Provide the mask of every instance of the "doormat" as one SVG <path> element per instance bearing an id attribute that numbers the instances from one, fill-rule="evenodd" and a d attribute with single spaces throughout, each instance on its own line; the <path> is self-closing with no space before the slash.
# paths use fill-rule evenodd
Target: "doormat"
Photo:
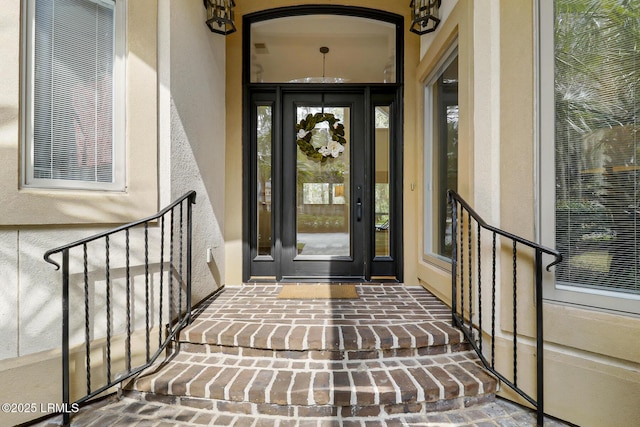
<path id="1" fill-rule="evenodd" d="M 283 285 L 277 299 L 358 299 L 359 297 L 355 285 L 351 284 L 301 284 L 297 285 Z"/>

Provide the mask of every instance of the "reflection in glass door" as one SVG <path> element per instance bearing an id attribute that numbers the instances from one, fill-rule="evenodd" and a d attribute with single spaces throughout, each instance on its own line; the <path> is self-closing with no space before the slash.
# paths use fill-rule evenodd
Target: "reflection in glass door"
<path id="1" fill-rule="evenodd" d="M 257 182 L 257 228 L 257 255 L 262 256 L 271 256 L 273 248 L 272 245 L 272 201 L 271 197 L 272 181 L 272 109 L 271 105 L 257 105 L 256 109 L 257 115 L 256 134 L 257 138 L 257 166 L 256 170 Z"/>
<path id="2" fill-rule="evenodd" d="M 296 150 L 296 239 L 297 257 L 336 256 L 351 257 L 351 219 L 349 214 L 351 205 L 350 164 L 350 107 L 336 107 L 328 108 L 299 106 L 295 109 L 298 123 L 309 115 L 320 113 L 331 113 L 344 125 L 346 144 L 341 147 L 334 146 L 335 152 L 327 156 L 327 161 L 320 161 L 309 158 L 302 150 Z M 329 130 L 329 123 L 325 121 L 317 124 L 313 133 L 312 139 L 314 147 L 328 147 L 332 140 Z"/>
<path id="3" fill-rule="evenodd" d="M 292 278 L 365 278 L 365 228 L 369 221 L 365 218 L 371 210 L 364 199 L 365 165 L 364 98 L 362 94 L 318 93 L 300 93 L 285 93 L 283 97 L 282 211 L 281 256 L 280 271 L 283 279 Z M 313 148 L 311 156 L 300 147 L 297 126 L 310 115 L 314 116 L 319 113 L 331 115 L 339 121 L 335 123 L 319 118 L 308 139 Z M 331 135 L 339 127 L 344 127 L 344 145 L 335 142 Z M 324 153 L 324 157 L 314 158 L 316 150 Z M 330 125 L 334 125 L 334 130 L 330 131 Z"/>
<path id="4" fill-rule="evenodd" d="M 374 178 L 375 180 L 374 197 L 375 213 L 375 256 L 390 256 L 390 242 L 389 232 L 391 215 L 390 208 L 390 188 L 389 184 L 390 172 L 390 127 L 389 125 L 390 107 L 387 105 L 375 107 L 375 133 L 374 146 L 375 168 Z"/>

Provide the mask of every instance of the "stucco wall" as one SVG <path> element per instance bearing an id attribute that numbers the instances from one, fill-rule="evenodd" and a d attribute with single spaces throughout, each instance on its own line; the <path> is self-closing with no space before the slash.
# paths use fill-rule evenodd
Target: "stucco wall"
<path id="1" fill-rule="evenodd" d="M 200 1 L 138 0 L 128 2 L 127 25 L 127 142 L 128 192 L 120 194 L 36 190 L 20 191 L 18 174 L 20 138 L 20 1 L 1 0 L 3 13 L 0 17 L 0 52 L 2 59 L 0 70 L 0 198 L 0 230 L 0 284 L 2 291 L 0 302 L 0 386 L 0 402 L 56 403 L 60 401 L 61 285 L 60 273 L 42 259 L 45 250 L 86 237 L 116 225 L 152 214 L 189 190 L 197 190 L 193 234 L 193 303 L 198 302 L 223 284 L 224 247 L 222 238 L 225 167 L 225 37 L 211 33 L 204 22 L 206 13 Z M 0 424 L 10 426 L 45 414 L 0 414 Z M 141 248 L 133 252 L 134 283 L 140 283 Z M 77 324 L 71 332 L 72 345 L 82 342 L 83 332 Z M 91 330 L 98 349 L 105 329 L 97 325 Z M 104 303 L 104 295 L 97 291 L 92 294 L 92 304 L 100 309 Z M 122 245 L 113 245 L 112 262 L 122 257 Z M 152 236 L 149 243 L 152 252 L 160 246 L 157 236 Z M 151 271 L 151 284 L 157 286 L 158 278 L 156 264 Z M 72 318 L 82 317 L 81 307 L 72 306 Z M 114 323 L 114 329 L 121 330 L 123 319 L 121 315 Z M 104 261 L 103 256 L 90 257 L 90 263 Z M 114 310 L 122 310 L 123 301 L 114 302 Z M 143 287 L 137 286 L 138 305 Z M 212 260 L 207 264 L 207 251 L 210 247 Z M 114 348 L 114 361 L 122 359 Z M 82 262 L 72 257 L 72 264 Z"/>
<path id="2" fill-rule="evenodd" d="M 476 77 L 476 33 L 474 25 L 474 8 L 472 2 L 458 2 L 449 12 L 436 31 L 422 36 L 423 43 L 428 47 L 418 66 L 414 89 L 417 95 L 415 107 L 417 111 L 415 129 L 417 145 L 416 150 L 419 163 L 417 170 L 420 185 L 417 187 L 418 199 L 416 208 L 419 212 L 414 227 L 416 238 L 416 257 L 413 261 L 417 264 L 418 278 L 421 284 L 428 283 L 429 289 L 437 296 L 445 301 L 450 301 L 450 290 L 451 286 L 450 273 L 440 262 L 435 262 L 424 255 L 424 241 L 426 220 L 427 216 L 424 209 L 424 189 L 431 170 L 424 164 L 425 150 L 424 144 L 425 136 L 429 129 L 425 129 L 425 115 L 424 94 L 428 79 L 433 78 L 439 63 L 456 43 L 458 48 L 459 97 L 459 122 L 458 137 L 459 151 L 458 155 L 459 165 L 458 192 L 465 197 L 471 196 L 474 183 L 475 164 L 474 153 L 475 133 L 484 131 L 477 126 L 487 126 L 491 124 L 487 116 L 490 112 L 489 107 L 479 111 L 474 108 L 474 98 L 478 89 L 474 84 Z M 476 113 L 483 120 L 475 120 Z M 482 10 L 491 9 L 491 5 Z"/>
<path id="3" fill-rule="evenodd" d="M 3 288 L 3 298 L 0 308 L 0 316 L 5 320 L 0 327 L 3 341 L 9 344 L 0 350 L 0 358 L 15 357 L 60 346 L 60 274 L 41 259 L 45 251 L 110 228 L 114 223 L 125 222 L 143 217 L 157 211 L 157 180 L 156 57 L 156 16 L 145 8 L 155 11 L 155 0 L 146 0 L 129 4 L 127 22 L 127 139 L 128 193 L 33 189 L 21 189 L 19 172 L 21 144 L 20 114 L 21 110 L 20 86 L 21 64 L 20 60 L 21 20 L 21 1 L 3 1 L 0 30 L 3 65 L 0 69 L 0 150 L 0 201 L 0 237 L 2 244 L 0 255 L 0 283 Z"/>
<path id="4" fill-rule="evenodd" d="M 208 295 L 224 283 L 224 250 L 223 237 L 224 215 L 225 171 L 225 37 L 209 31 L 204 22 L 205 13 L 201 3 L 189 1 L 167 1 L 170 11 L 170 44 L 167 49 L 170 53 L 169 85 L 169 101 L 161 105 L 170 120 L 170 140 L 171 148 L 168 160 L 170 164 L 163 172 L 169 174 L 171 200 L 192 189 L 197 191 L 197 200 L 194 209 L 194 236 L 193 259 L 194 279 L 193 299 L 197 301 Z M 211 250 L 212 260 L 207 264 L 207 249 Z M 167 53 L 165 45 L 162 52 Z"/>
<path id="5" fill-rule="evenodd" d="M 439 17 L 441 20 L 441 24 L 447 21 L 451 13 L 455 8 L 459 0 L 450 0 L 441 3 L 439 10 Z M 420 36 L 420 59 L 424 58 L 425 55 L 437 35 L 437 28 L 436 31 Z"/>
<path id="6" fill-rule="evenodd" d="M 640 345 L 628 342 L 631 337 L 640 336 L 640 318 L 601 312 L 597 310 L 548 302 L 544 306 L 546 323 L 545 334 L 548 349 L 545 353 L 547 383 L 545 388 L 548 411 L 582 426 L 626 426 L 640 419 L 640 349 Z M 536 98 L 535 88 L 536 68 L 534 49 L 537 30 L 534 25 L 534 5 L 532 1 L 509 2 L 502 0 L 500 11 L 500 112 L 500 158 L 509 160 L 500 163 L 500 214 L 502 227 L 534 240 L 536 235 L 537 183 L 536 154 L 538 146 L 535 136 Z"/>
<path id="7" fill-rule="evenodd" d="M 533 0 L 502 0 L 485 3 L 479 8 L 468 2 L 459 2 L 436 34 L 430 36 L 418 74 L 418 78 L 426 78 L 429 68 L 453 37 L 448 32 L 456 34 L 459 42 L 461 65 L 465 59 L 470 79 L 460 78 L 460 92 L 469 91 L 460 100 L 461 127 L 463 110 L 468 110 L 471 129 L 460 136 L 460 158 L 469 163 L 464 167 L 460 166 L 461 193 L 489 223 L 527 238 L 536 240 L 538 174 L 536 159 L 538 148 L 536 122 L 536 49 L 535 4 Z M 640 421 L 640 346 L 634 337 L 640 336 L 640 319 L 599 310 L 549 302 L 544 303 L 545 332 L 545 409 L 547 413 L 581 426 L 628 426 Z M 535 393 L 533 363 L 536 355 L 529 339 L 533 318 L 532 285 L 527 272 L 519 271 L 520 342 L 519 347 L 519 384 L 531 392 Z M 426 259 L 419 261 L 419 276 L 425 286 L 447 301 L 451 300 L 449 273 L 433 265 Z M 511 327 L 511 313 L 501 312 L 500 298 L 511 300 L 509 286 L 504 286 L 499 293 L 498 307 L 499 331 L 509 331 Z M 497 344 L 499 359 L 507 360 L 512 347 L 508 340 L 499 339 Z M 517 396 L 503 386 L 500 393 L 517 401 Z M 511 275 L 510 262 L 505 262 L 503 275 Z M 474 46 L 470 55 L 464 45 Z M 511 366 L 505 365 L 506 372 L 510 372 Z"/>

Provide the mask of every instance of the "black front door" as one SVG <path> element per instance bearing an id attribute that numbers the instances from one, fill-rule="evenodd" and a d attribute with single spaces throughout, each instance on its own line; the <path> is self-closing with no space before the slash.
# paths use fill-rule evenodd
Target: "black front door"
<path id="1" fill-rule="evenodd" d="M 245 201 L 248 213 L 245 224 L 245 280 L 257 281 L 272 280 L 330 280 L 334 281 L 355 280 L 401 279 L 402 182 L 400 121 L 395 94 L 390 91 L 376 93 L 365 87 L 334 87 L 316 86 L 306 89 L 297 84 L 263 91 L 257 89 L 249 98 L 248 134 L 250 138 L 245 154 L 248 183 Z M 311 131 L 306 152 L 297 142 L 306 132 L 299 134 L 302 121 L 318 114 L 324 114 Z M 344 138 L 344 144 L 332 143 L 331 125 Z M 327 155 L 325 160 L 312 157 L 316 150 Z"/>
<path id="2" fill-rule="evenodd" d="M 282 258 L 280 274 L 283 279 L 294 278 L 364 278 L 368 248 L 364 237 L 370 225 L 370 202 L 365 186 L 367 170 L 365 158 L 364 103 L 362 94 L 310 93 L 289 93 L 283 95 L 283 131 L 282 174 L 283 178 L 282 221 Z M 312 132 L 310 142 L 316 151 L 320 150 L 323 159 L 319 160 L 308 156 L 296 143 L 298 136 L 307 134 L 304 129 L 298 131 L 296 126 L 308 117 L 319 118 L 318 114 L 326 114 L 338 120 L 332 127 L 330 120 L 319 121 Z M 344 129 L 345 145 L 332 140 L 330 128 L 341 131 L 341 125 Z"/>

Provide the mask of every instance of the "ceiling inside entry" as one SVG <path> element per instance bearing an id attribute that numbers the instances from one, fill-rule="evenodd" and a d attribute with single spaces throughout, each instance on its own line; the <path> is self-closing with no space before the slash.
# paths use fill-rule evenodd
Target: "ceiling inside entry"
<path id="1" fill-rule="evenodd" d="M 369 83 L 391 83 L 396 81 L 395 59 L 395 24 L 365 18 L 336 15 L 305 15 L 280 18 L 253 23 L 251 29 L 251 82 L 322 82 L 324 77 L 325 82 Z M 323 55 L 320 51 L 320 47 L 328 47 L 329 51 L 324 56 L 324 76 L 323 73 Z"/>

